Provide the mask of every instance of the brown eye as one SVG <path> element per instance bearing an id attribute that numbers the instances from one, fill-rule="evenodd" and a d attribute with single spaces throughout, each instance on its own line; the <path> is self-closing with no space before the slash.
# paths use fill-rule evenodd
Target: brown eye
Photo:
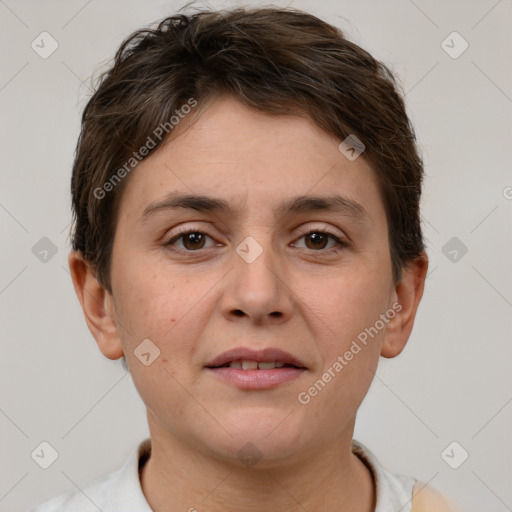
<path id="1" fill-rule="evenodd" d="M 324 249 L 329 239 L 327 235 L 323 233 L 314 232 L 310 234 L 305 235 L 306 245 L 309 249 Z M 307 242 L 309 239 L 310 243 Z"/>
<path id="2" fill-rule="evenodd" d="M 314 251 L 329 252 L 332 250 L 336 251 L 347 246 L 347 243 L 342 239 L 332 233 L 316 229 L 302 235 L 299 239 L 300 240 L 304 239 L 304 247 L 300 247 L 297 243 L 292 245 L 307 249 Z M 329 247 L 329 242 L 333 243 Z"/>
<path id="3" fill-rule="evenodd" d="M 188 250 L 201 249 L 204 245 L 205 238 L 204 234 L 197 232 L 194 232 L 183 235 L 183 244 Z"/>
<path id="4" fill-rule="evenodd" d="M 176 247 L 179 249 L 187 251 L 194 251 L 199 250 L 205 248 L 206 238 L 211 238 L 210 236 L 202 232 L 195 230 L 191 230 L 184 232 L 180 233 L 172 238 L 165 244 L 166 246 L 175 245 L 176 242 L 181 241 L 182 247 Z"/>

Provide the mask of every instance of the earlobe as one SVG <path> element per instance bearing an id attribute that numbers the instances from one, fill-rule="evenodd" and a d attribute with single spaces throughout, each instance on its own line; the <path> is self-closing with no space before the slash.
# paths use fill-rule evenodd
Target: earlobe
<path id="1" fill-rule="evenodd" d="M 405 347 L 412 330 L 417 310 L 424 291 L 424 285 L 428 267 L 428 256 L 423 252 L 421 256 L 403 268 L 402 277 L 401 281 L 395 286 L 394 295 L 394 299 L 399 306 L 394 308 L 397 312 L 395 316 L 388 324 L 386 330 L 386 335 L 381 350 L 381 356 L 388 358 L 392 358 L 398 356 Z"/>
<path id="2" fill-rule="evenodd" d="M 68 258 L 68 262 L 75 291 L 79 300 L 89 329 L 96 341 L 101 352 L 109 359 L 119 359 L 124 353 L 116 323 L 112 297 L 98 281 L 93 271 L 78 251 L 72 251 Z"/>

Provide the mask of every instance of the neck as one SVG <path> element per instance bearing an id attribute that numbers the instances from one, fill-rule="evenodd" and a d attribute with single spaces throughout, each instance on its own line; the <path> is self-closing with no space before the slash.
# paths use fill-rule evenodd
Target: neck
<path id="1" fill-rule="evenodd" d="M 250 512 L 265 512 L 272 509 L 286 512 L 305 510 L 309 512 L 373 512 L 375 505 L 374 484 L 369 470 L 351 450 L 352 427 L 346 436 L 318 447 L 289 464 L 276 463 L 264 468 L 258 468 L 258 463 L 251 467 L 242 467 L 234 462 L 211 456 L 199 451 L 168 434 L 164 435 L 150 425 L 152 450 L 151 455 L 141 471 L 141 487 L 153 512 L 166 512 L 170 509 L 188 511 L 231 512 L 243 510 Z"/>

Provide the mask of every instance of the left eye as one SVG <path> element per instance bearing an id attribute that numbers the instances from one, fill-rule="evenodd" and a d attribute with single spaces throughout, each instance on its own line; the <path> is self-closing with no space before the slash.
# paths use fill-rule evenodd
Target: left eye
<path id="1" fill-rule="evenodd" d="M 343 240 L 331 233 L 319 230 L 315 230 L 302 235 L 299 240 L 305 238 L 306 249 L 314 250 L 331 249 L 337 246 L 342 247 L 346 245 Z M 330 247 L 325 247 L 329 243 L 329 239 L 335 243 Z M 298 246 L 295 243 L 294 246 Z"/>

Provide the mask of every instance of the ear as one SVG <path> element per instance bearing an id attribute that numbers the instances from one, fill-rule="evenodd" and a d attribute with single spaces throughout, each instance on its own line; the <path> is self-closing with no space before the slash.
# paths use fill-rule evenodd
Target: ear
<path id="1" fill-rule="evenodd" d="M 381 356 L 388 358 L 392 358 L 398 356 L 405 347 L 412 330 L 417 310 L 424 291 L 424 285 L 428 267 L 428 257 L 424 251 L 420 257 L 415 260 L 402 269 L 402 280 L 396 285 L 392 294 L 392 303 L 397 305 L 392 307 L 396 314 L 387 324 L 385 338 L 381 350 Z"/>
<path id="2" fill-rule="evenodd" d="M 84 260 L 80 252 L 74 251 L 67 257 L 74 287 L 79 300 L 89 329 L 96 341 L 101 352 L 109 359 L 119 359 L 124 354 L 115 317 L 115 312 L 112 297 L 107 290 L 100 285 L 92 269 Z"/>

